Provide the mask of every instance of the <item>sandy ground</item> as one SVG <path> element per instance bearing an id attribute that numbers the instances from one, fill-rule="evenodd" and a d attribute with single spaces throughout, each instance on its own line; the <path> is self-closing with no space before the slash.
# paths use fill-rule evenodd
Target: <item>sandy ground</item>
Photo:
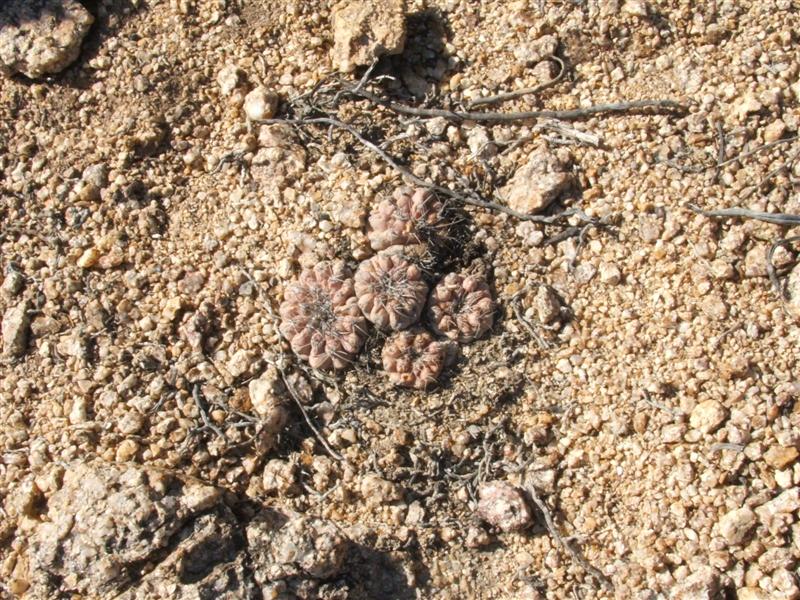
<path id="1" fill-rule="evenodd" d="M 297 98 L 332 79 L 330 7 L 327 2 L 106 0 L 89 5 L 97 20 L 76 63 L 59 75 L 34 82 L 19 76 L 0 80 L 0 314 L 23 305 L 32 318 L 25 350 L 0 365 L 0 593 L 25 592 L 30 538 L 70 464 L 98 460 L 170 469 L 229 490 L 231 502 L 283 507 L 334 521 L 362 550 L 379 557 L 374 570 L 351 568 L 338 576 L 346 598 L 798 598 L 800 435 L 798 324 L 768 278 L 767 251 L 793 228 L 746 218 L 702 216 L 689 207 L 800 214 L 798 3 L 790 1 L 409 1 L 406 51 L 377 65 L 372 92 L 410 105 L 459 109 L 482 96 L 541 84 L 557 74 L 556 62 L 530 59 L 543 36 L 555 36 L 564 79 L 538 93 L 475 110 L 563 110 L 640 99 L 673 100 L 687 109 L 592 116 L 548 128 L 544 119 L 494 124 L 401 115 L 362 99 L 343 99 L 333 114 L 382 146 L 420 179 L 494 198 L 532 153 L 547 148 L 565 164 L 572 183 L 543 214 L 579 208 L 595 227 L 574 216 L 563 226 L 524 222 L 498 212 L 467 205 L 458 249 L 431 274 L 474 269 L 486 274 L 499 307 L 492 331 L 468 346 L 429 392 L 398 390 L 381 373 L 382 336 L 372 334 L 354 367 L 336 377 L 307 373 L 280 336 L 275 315 L 288 282 L 319 260 L 342 259 L 353 267 L 373 253 L 366 238 L 366 216 L 403 183 L 399 173 L 344 131 L 321 126 L 271 128 L 246 120 L 243 96 L 260 84 L 280 97 L 279 118 L 311 116 L 316 96 Z M 533 503 L 534 524 L 520 532 L 500 532 L 476 516 L 478 489 L 493 479 L 532 489 L 553 520 L 552 532 Z M 274 365 L 296 374 L 300 403 L 287 399 L 288 424 L 265 440 L 247 388 Z M 796 261 L 796 245 L 786 244 L 770 257 L 781 283 Z M 19 514 L 15 498 L 33 480 L 38 501 Z M 225 91 L 218 74 L 230 64 L 237 69 L 233 89 Z M 341 78 L 352 85 L 364 69 Z"/>

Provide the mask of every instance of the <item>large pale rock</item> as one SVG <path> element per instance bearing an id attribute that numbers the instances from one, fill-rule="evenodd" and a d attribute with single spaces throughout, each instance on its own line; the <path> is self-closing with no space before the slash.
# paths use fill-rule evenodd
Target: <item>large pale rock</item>
<path id="1" fill-rule="evenodd" d="M 284 399 L 288 397 L 288 393 L 278 372 L 274 366 L 270 366 L 260 378 L 251 380 L 248 386 L 248 390 L 252 406 L 262 421 L 262 434 L 269 434 L 274 442 L 274 436 L 280 432 L 288 420 L 288 412 L 285 405 Z"/>
<path id="2" fill-rule="evenodd" d="M 382 0 L 378 2 L 363 0 L 345 0 L 334 7 L 332 19 L 333 23 L 334 45 L 332 52 L 332 58 L 335 68 L 342 72 L 350 72 L 360 65 L 369 65 L 379 56 L 399 54 L 403 52 L 406 36 L 405 9 L 405 0 Z"/>
<path id="3" fill-rule="evenodd" d="M 528 159 L 527 163 L 517 170 L 506 186 L 501 190 L 501 194 L 509 207 L 521 213 L 534 214 L 544 210 L 562 193 L 570 186 L 573 180 L 572 176 L 566 169 L 562 161 L 545 147 L 541 146 L 532 152 Z"/>
<path id="4" fill-rule="evenodd" d="M 21 73 L 31 78 L 36 78 L 60 72 L 78 57 L 82 42 L 94 20 L 93 16 L 79 3 L 74 0 L 6 0 L 0 4 L 0 71 L 7 75 Z"/>
<path id="5" fill-rule="evenodd" d="M 151 469 L 134 466 L 119 466 L 99 463 L 73 463 L 65 472 L 63 486 L 49 499 L 46 520 L 36 529 L 31 542 L 31 559 L 42 591 L 72 593 L 96 597 L 118 593 L 136 579 L 141 564 L 154 558 L 171 544 L 173 539 L 202 512 L 219 505 L 223 511 L 227 510 L 221 504 L 222 494 L 218 489 Z"/>
<path id="6" fill-rule="evenodd" d="M 211 597 L 216 600 L 233 600 L 258 598 L 257 587 L 250 574 L 246 558 L 244 537 L 235 518 L 229 509 L 219 505 L 214 511 L 202 515 L 186 524 L 178 534 L 179 543 L 154 570 L 117 598 L 121 600 L 148 600 L 156 598 L 164 600 L 191 600 Z"/>
<path id="7" fill-rule="evenodd" d="M 264 508 L 243 524 L 226 504 L 222 490 L 170 472 L 133 465 L 120 465 L 97 462 L 67 464 L 62 487 L 47 500 L 46 518 L 33 529 L 29 551 L 32 598 L 81 597 L 90 598 L 194 600 L 205 598 L 228 600 L 283 597 L 305 600 L 320 598 L 318 580 L 331 578 L 340 572 L 349 548 L 349 541 L 331 521 Z M 20 492 L 18 501 L 5 503 L 12 517 L 23 518 L 42 497 Z"/>
<path id="8" fill-rule="evenodd" d="M 244 105 L 245 114 L 249 120 L 255 121 L 272 118 L 275 114 L 278 105 L 279 99 L 276 93 L 272 91 L 260 86 L 248 93 L 245 98 Z"/>
<path id="9" fill-rule="evenodd" d="M 779 495 L 755 509 L 761 523 L 774 535 L 783 535 L 788 529 L 796 520 L 795 514 L 800 508 L 800 488 L 795 487 L 783 492 Z"/>
<path id="10" fill-rule="evenodd" d="M 259 148 L 253 158 L 251 165 L 251 174 L 255 181 L 262 184 L 268 184 L 281 179 L 294 179 L 298 177 L 305 171 L 307 154 L 291 127 L 284 124 L 273 124 L 271 125 L 262 125 L 258 136 Z"/>

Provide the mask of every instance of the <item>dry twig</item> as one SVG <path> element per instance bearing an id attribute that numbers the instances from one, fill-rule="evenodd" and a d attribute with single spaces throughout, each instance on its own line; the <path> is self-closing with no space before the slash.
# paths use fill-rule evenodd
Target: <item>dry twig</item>
<path id="1" fill-rule="evenodd" d="M 546 57 L 546 60 L 551 60 L 555 62 L 559 65 L 559 72 L 555 77 L 544 83 L 535 86 L 489 96 L 476 99 L 469 104 L 467 108 L 472 109 L 478 106 L 499 103 L 531 94 L 535 94 L 555 85 L 562 80 L 566 72 L 566 67 L 563 60 L 554 55 Z"/>
<path id="2" fill-rule="evenodd" d="M 712 169 L 715 171 L 715 181 L 723 167 L 743 160 L 780 145 L 793 142 L 800 139 L 800 136 L 795 136 L 764 144 L 753 149 L 739 154 L 727 160 L 722 160 L 726 151 L 726 143 L 720 124 L 717 135 L 721 136 L 718 145 L 718 153 L 717 160 L 712 164 L 701 165 L 691 164 L 685 165 L 681 164 L 674 159 L 656 162 L 662 162 L 679 170 L 683 173 L 694 174 L 702 173 Z M 793 162 L 797 157 L 796 155 L 773 172 L 767 175 L 759 185 L 759 187 L 781 170 Z"/>
<path id="3" fill-rule="evenodd" d="M 210 419 L 202 403 L 200 396 L 200 384 L 196 382 L 193 387 L 192 394 L 193 399 L 202 419 L 204 426 L 196 432 L 200 433 L 205 430 L 210 430 L 228 443 L 228 439 L 224 432 L 219 429 Z"/>
<path id="4" fill-rule="evenodd" d="M 685 413 L 681 410 L 672 408 L 654 400 L 650 396 L 647 390 L 642 390 L 641 396 L 644 401 L 651 406 L 659 410 L 661 410 L 675 417 L 682 417 Z"/>
<path id="5" fill-rule="evenodd" d="M 705 210 L 693 204 L 688 204 L 687 207 L 694 212 L 707 217 L 716 218 L 740 218 L 757 220 L 773 224 L 791 226 L 800 225 L 800 215 L 781 213 L 774 213 L 759 211 L 736 207 L 727 209 L 709 210 Z"/>
<path id="6" fill-rule="evenodd" d="M 767 270 L 768 275 L 773 288 L 781 300 L 785 301 L 788 299 L 785 291 L 781 285 L 773 261 L 774 254 L 778 247 L 786 247 L 793 243 L 800 241 L 800 236 L 792 236 L 792 237 L 780 239 L 774 242 L 769 249 L 766 256 Z"/>
<path id="7" fill-rule="evenodd" d="M 429 182 L 418 177 L 397 162 L 393 157 L 380 147 L 367 139 L 352 125 L 330 117 L 314 117 L 293 119 L 277 118 L 261 120 L 256 122 L 267 124 L 287 124 L 296 126 L 309 125 L 326 125 L 347 132 L 369 150 L 378 156 L 399 173 L 408 181 L 418 186 L 429 189 L 440 195 L 450 198 L 460 203 L 506 214 L 520 220 L 555 225 L 561 224 L 564 219 L 574 216 L 586 224 L 595 222 L 579 209 L 569 209 L 558 214 L 550 216 L 534 215 L 520 212 L 493 201 L 483 199 L 477 192 L 472 191 L 461 193 Z"/>
<path id="8" fill-rule="evenodd" d="M 541 337 L 530 322 L 521 311 L 520 300 L 522 294 L 528 291 L 526 287 L 525 289 L 519 292 L 512 297 L 509 303 L 517 319 L 531 336 L 543 350 L 548 350 L 552 347 L 545 339 Z"/>
<path id="9" fill-rule="evenodd" d="M 716 168 L 720 168 L 749 157 L 779 145 L 789 143 L 800 139 L 800 135 L 782 139 L 776 141 L 764 144 L 754 149 L 740 154 L 730 159 L 724 161 L 715 166 Z"/>
<path id="10" fill-rule="evenodd" d="M 527 473 L 523 478 L 523 486 L 542 514 L 545 521 L 545 525 L 549 533 L 576 562 L 606 589 L 611 590 L 613 587 L 610 580 L 598 569 L 589 564 L 577 550 L 572 547 L 571 543 L 560 534 L 555 524 L 551 513 L 545 502 L 539 495 L 533 484 L 527 484 Z"/>
<path id="11" fill-rule="evenodd" d="M 276 366 L 280 372 L 281 378 L 287 390 L 303 416 L 307 424 L 315 436 L 331 457 L 340 462 L 344 461 L 344 458 L 332 448 L 311 420 L 301 401 L 297 392 L 286 376 L 285 372 L 280 366 Z"/>
<path id="12" fill-rule="evenodd" d="M 502 112 L 455 111 L 443 109 L 415 107 L 387 100 L 367 91 L 352 89 L 351 96 L 364 99 L 400 114 L 428 118 L 441 117 L 450 120 L 464 122 L 506 123 L 516 121 L 523 121 L 546 118 L 568 121 L 580 120 L 599 115 L 624 114 L 647 111 L 658 113 L 675 113 L 682 114 L 686 112 L 686 107 L 672 100 L 647 100 L 602 104 L 575 109 L 559 110 L 544 110 L 502 113 Z"/>

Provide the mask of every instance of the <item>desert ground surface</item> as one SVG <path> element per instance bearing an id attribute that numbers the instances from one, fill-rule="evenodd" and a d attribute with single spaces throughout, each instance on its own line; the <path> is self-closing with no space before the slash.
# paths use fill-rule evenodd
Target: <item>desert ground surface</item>
<path id="1" fill-rule="evenodd" d="M 800 5 L 797 1 L 579 0 L 345 0 L 91 0 L 11 2 L 0 8 L 0 334 L 0 598 L 642 599 L 800 599 L 800 380 L 800 267 L 796 268 L 800 217 Z M 286 316 L 303 272 L 346 292 L 348 316 L 326 312 L 327 326 L 349 328 L 317 354 L 303 355 L 303 328 Z M 414 307 L 380 315 L 348 279 L 379 258 L 400 261 Z M 477 289 L 489 311 L 457 322 L 456 340 L 433 307 L 436 298 Z M 399 202 L 432 205 L 411 237 L 386 250 Z"/>

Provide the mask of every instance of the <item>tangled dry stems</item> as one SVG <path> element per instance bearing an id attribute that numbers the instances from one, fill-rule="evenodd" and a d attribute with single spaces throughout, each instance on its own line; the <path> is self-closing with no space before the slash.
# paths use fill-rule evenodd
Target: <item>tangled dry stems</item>
<path id="1" fill-rule="evenodd" d="M 281 318 L 280 332 L 289 341 L 292 349 L 300 358 L 307 360 L 312 368 L 325 370 L 346 368 L 351 363 L 363 344 L 366 336 L 367 324 L 358 306 L 351 272 L 342 261 L 323 261 L 311 268 L 303 271 L 296 282 L 288 287 L 279 310 Z"/>
<path id="2" fill-rule="evenodd" d="M 464 275 L 456 273 L 449 273 L 432 290 L 429 302 L 428 313 L 433 330 L 438 334 L 460 343 L 468 343 L 480 337 L 492 327 L 494 321 L 495 305 L 490 288 L 484 278 L 478 275 Z"/>
<path id="3" fill-rule="evenodd" d="M 435 384 L 445 364 L 447 357 L 447 348 L 445 344 L 436 340 L 430 333 L 420 327 L 416 327 L 411 329 L 395 333 L 387 339 L 382 352 L 382 360 L 384 369 L 392 383 L 399 386 L 423 390 Z"/>
<path id="4" fill-rule="evenodd" d="M 419 320 L 427 298 L 428 286 L 422 278 L 421 270 L 401 255 L 392 253 L 381 253 L 360 264 L 356 272 L 354 285 L 359 307 L 368 320 L 384 331 L 396 331 L 408 328 Z"/>

